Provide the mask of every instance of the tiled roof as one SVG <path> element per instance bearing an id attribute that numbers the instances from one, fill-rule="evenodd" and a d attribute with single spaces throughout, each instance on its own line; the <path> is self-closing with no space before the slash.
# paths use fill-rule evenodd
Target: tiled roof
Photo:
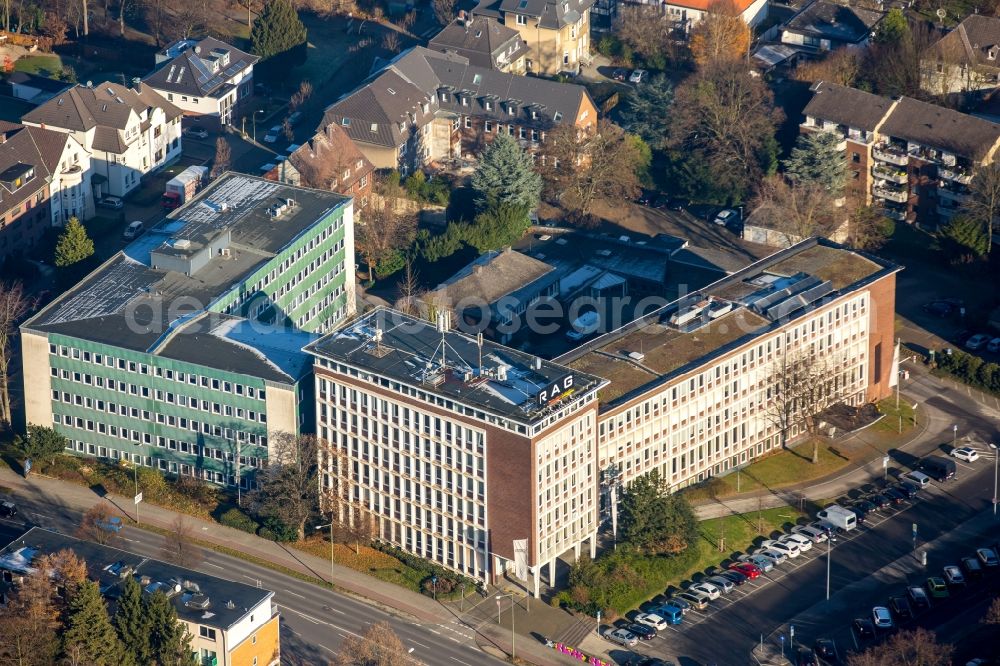
<path id="1" fill-rule="evenodd" d="M 45 125 L 73 131 L 87 131 L 98 126 L 118 130 L 124 129 L 133 110 L 137 115 L 147 108 L 155 107 L 163 109 L 169 121 L 181 115 L 181 111 L 147 86 L 140 92 L 115 83 L 106 82 L 94 87 L 77 85 L 54 97 L 24 116 L 23 120 L 32 124 Z"/>
<path id="2" fill-rule="evenodd" d="M 375 168 L 353 142 L 341 126 L 330 124 L 322 131 L 313 136 L 310 140 L 291 153 L 288 159 L 299 173 L 308 172 L 311 166 L 325 162 L 329 162 L 332 169 L 340 165 L 349 165 L 351 175 L 345 182 L 342 178 L 342 174 L 331 171 L 331 175 L 339 180 L 333 190 L 346 193 L 363 175 L 372 173 Z M 363 166 L 359 169 L 355 166 L 360 159 Z M 305 183 L 312 187 L 317 187 L 317 184 Z"/>
<path id="3" fill-rule="evenodd" d="M 979 159 L 1000 140 L 1000 125 L 995 123 L 932 104 L 904 97 L 896 106 L 880 130 L 881 134 L 902 139 L 972 159 Z"/>
<path id="4" fill-rule="evenodd" d="M 888 98 L 841 85 L 820 81 L 812 86 L 813 96 L 802 112 L 807 116 L 867 131 L 874 131 L 892 106 L 892 101 Z"/>
<path id="5" fill-rule="evenodd" d="M 518 32 L 489 17 L 475 17 L 468 20 L 456 19 L 430 40 L 427 48 L 444 53 L 451 52 L 469 59 L 470 64 L 480 67 L 496 68 L 516 60 L 528 51 L 527 45 L 521 40 Z M 502 64 L 498 59 L 506 53 L 505 60 Z"/>
<path id="6" fill-rule="evenodd" d="M 258 61 L 259 57 L 244 52 L 226 43 L 211 37 L 207 37 L 199 41 L 182 40 L 164 50 L 168 53 L 181 51 L 176 57 L 164 60 L 158 68 L 143 79 L 145 83 L 157 89 L 181 94 L 206 97 L 217 96 L 228 90 L 227 80 Z M 222 59 L 228 56 L 228 64 Z"/>
<path id="7" fill-rule="evenodd" d="M 478 15 L 495 15 L 500 12 L 505 13 L 509 12 L 538 18 L 540 27 L 550 29 L 558 29 L 564 26 L 576 23 L 594 4 L 596 0 L 483 0 L 472 12 Z"/>
<path id="8" fill-rule="evenodd" d="M 853 7 L 827 0 L 815 0 L 788 21 L 782 29 L 808 35 L 820 37 L 843 43 L 858 43 L 868 38 L 873 28 L 884 16 L 883 12 Z"/>
<path id="9" fill-rule="evenodd" d="M 936 42 L 930 49 L 931 54 L 952 63 L 994 68 L 1000 68 L 1000 18 L 976 14 L 967 17 L 953 30 Z"/>
<path id="10" fill-rule="evenodd" d="M 20 129 L 8 129 L 5 133 L 6 138 L 0 145 L 0 174 L 21 171 L 30 166 L 34 172 L 32 178 L 19 187 L 12 190 L 5 184 L 0 184 L 0 214 L 17 206 L 40 190 L 52 178 L 68 138 L 65 134 L 53 131 L 30 127 L 17 126 Z"/>

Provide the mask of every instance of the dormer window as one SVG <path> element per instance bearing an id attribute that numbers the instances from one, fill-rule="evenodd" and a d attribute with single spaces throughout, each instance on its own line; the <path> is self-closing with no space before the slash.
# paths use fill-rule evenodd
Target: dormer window
<path id="1" fill-rule="evenodd" d="M 473 84 L 478 85 L 482 82 L 482 78 L 481 74 L 476 73 L 473 77 Z"/>
<path id="2" fill-rule="evenodd" d="M 342 118 L 341 125 L 344 127 L 349 127 L 351 123 L 351 119 L 347 117 L 343 117 L 345 118 Z"/>
<path id="3" fill-rule="evenodd" d="M 440 92 L 440 101 L 445 103 L 448 102 L 448 94 L 445 92 Z"/>
<path id="4" fill-rule="evenodd" d="M 484 104 L 485 108 L 485 110 L 490 111 L 492 110 L 492 102 L 489 100 L 485 100 Z"/>
<path id="5" fill-rule="evenodd" d="M 358 159 L 356 163 L 356 169 L 359 170 L 362 168 L 363 164 L 363 160 Z"/>
<path id="6" fill-rule="evenodd" d="M 406 126 L 405 122 L 400 122 L 399 125 L 399 129 L 401 132 L 406 130 Z"/>
<path id="7" fill-rule="evenodd" d="M 29 182 L 34 179 L 34 166 L 18 162 L 0 173 L 0 182 L 9 192 L 15 192 Z"/>
<path id="8" fill-rule="evenodd" d="M 516 105 L 512 103 L 508 103 L 508 112 L 510 116 L 516 115 L 517 111 L 517 109 Z"/>
<path id="9" fill-rule="evenodd" d="M 991 61 L 996 60 L 997 55 L 998 51 L 998 47 L 994 46 L 987 49 L 987 58 Z"/>
<path id="10" fill-rule="evenodd" d="M 376 133 L 378 131 L 378 127 L 377 123 L 371 123 L 370 126 L 370 130 L 372 133 Z"/>
<path id="11" fill-rule="evenodd" d="M 422 112 L 425 114 L 429 113 L 429 104 L 425 102 L 422 106 Z"/>
<path id="12" fill-rule="evenodd" d="M 533 109 L 531 112 L 531 118 L 534 119 L 538 119 L 538 114 L 537 110 Z"/>
<path id="13" fill-rule="evenodd" d="M 468 97 L 463 95 L 461 98 L 461 105 L 464 106 L 468 106 L 469 104 L 469 99 Z"/>

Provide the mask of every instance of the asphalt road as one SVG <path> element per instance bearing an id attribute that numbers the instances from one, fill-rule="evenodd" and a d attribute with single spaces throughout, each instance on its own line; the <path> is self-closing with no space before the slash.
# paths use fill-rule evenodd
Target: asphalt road
<path id="1" fill-rule="evenodd" d="M 206 550 L 204 562 L 197 570 L 217 577 L 260 586 L 275 592 L 274 600 L 281 613 L 282 664 L 322 665 L 332 661 L 342 640 L 347 636 L 362 634 L 371 624 L 387 620 L 414 657 L 429 665 L 474 666 L 505 663 L 486 654 L 476 647 L 472 630 L 459 624 L 422 625 L 402 619 L 365 603 L 237 558 Z M 72 534 L 79 523 L 80 513 L 48 504 L 44 500 L 18 496 L 19 515 L 14 519 L 0 519 L 0 541 L 5 544 L 17 539 L 27 530 L 28 523 Z M 162 536 L 126 526 L 123 532 L 122 548 L 147 557 L 158 557 L 163 545 Z"/>
<path id="2" fill-rule="evenodd" d="M 913 501 L 870 517 L 868 523 L 835 544 L 830 564 L 832 602 L 826 605 L 826 545 L 821 545 L 713 603 L 705 613 L 690 612 L 681 626 L 673 627 L 652 641 L 642 642 L 635 650 L 613 649 L 608 654 L 622 664 L 634 653 L 662 657 L 684 666 L 749 664 L 751 649 L 763 638 L 776 640 L 779 633 L 788 634 L 788 625 L 798 623 L 797 640 L 811 642 L 821 636 L 834 636 L 842 650 L 852 647 L 848 626 L 854 617 L 870 614 L 872 605 L 884 604 L 890 595 L 905 591 L 905 579 L 920 583 L 929 575 L 940 575 L 941 568 L 983 545 L 984 539 L 973 536 L 969 520 L 989 511 L 994 488 L 993 458 L 984 458 L 972 464 L 959 462 L 957 477 L 943 485 L 934 482 Z M 891 451 L 890 478 L 914 467 L 921 456 L 951 449 L 953 424 L 958 426 L 958 443 L 978 443 L 979 450 L 989 450 L 982 442 L 1000 441 L 996 410 L 977 401 L 963 387 L 943 388 L 938 381 L 917 374 L 903 389 L 922 403 L 920 418 L 931 419 L 931 432 L 939 433 L 908 451 Z M 912 524 L 918 524 L 918 548 L 952 531 L 948 547 L 929 547 L 928 573 L 913 558 Z M 955 619 L 954 609 L 929 613 L 919 623 L 930 628 Z M 976 597 L 954 603 L 971 616 L 978 608 L 973 624 L 981 617 L 984 598 Z M 837 597 L 838 592 L 876 572 L 873 584 L 861 594 L 851 590 Z M 912 571 L 888 573 L 879 571 L 902 557 L 913 563 Z M 1000 540 L 1000 518 L 985 539 L 986 544 Z M 951 640 L 943 631 L 942 640 Z"/>

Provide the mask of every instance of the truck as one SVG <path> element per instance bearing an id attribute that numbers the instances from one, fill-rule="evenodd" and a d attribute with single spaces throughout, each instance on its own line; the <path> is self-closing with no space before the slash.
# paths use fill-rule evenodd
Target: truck
<path id="1" fill-rule="evenodd" d="M 179 207 L 191 199 L 206 181 L 209 168 L 201 166 L 190 166 L 166 183 L 166 188 L 162 198 L 162 206 L 164 210 L 172 210 Z"/>
<path id="2" fill-rule="evenodd" d="M 857 526 L 857 517 L 855 513 L 838 505 L 831 505 L 818 512 L 817 516 L 820 520 L 825 522 L 840 530 L 847 531 L 854 530 Z"/>

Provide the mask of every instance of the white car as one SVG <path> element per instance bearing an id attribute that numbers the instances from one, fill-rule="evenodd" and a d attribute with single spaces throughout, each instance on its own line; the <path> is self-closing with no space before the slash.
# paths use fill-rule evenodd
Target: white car
<path id="1" fill-rule="evenodd" d="M 793 528 L 792 531 L 795 534 L 800 535 L 808 539 L 814 543 L 821 543 L 826 541 L 828 537 L 826 532 L 810 526 L 801 525 Z"/>
<path id="2" fill-rule="evenodd" d="M 711 583 L 703 582 L 692 584 L 688 589 L 699 592 L 700 592 L 708 596 L 710 600 L 717 600 L 722 594 L 721 590 Z"/>
<path id="3" fill-rule="evenodd" d="M 784 554 L 789 558 L 795 558 L 799 556 L 801 551 L 796 543 L 776 540 L 768 540 L 763 542 L 762 546 L 768 549 L 775 550 Z"/>
<path id="4" fill-rule="evenodd" d="M 991 341 L 991 336 L 987 334 L 975 334 L 966 341 L 965 346 L 967 349 L 975 351 L 980 349 L 987 345 Z"/>
<path id="5" fill-rule="evenodd" d="M 794 543 L 799 549 L 803 553 L 811 550 L 813 543 L 810 539 L 798 534 L 789 534 L 782 537 L 780 540 L 786 543 Z"/>
<path id="6" fill-rule="evenodd" d="M 650 627 L 658 631 L 662 631 L 668 629 L 668 624 L 666 620 L 657 614 L 649 613 L 638 613 L 635 617 L 635 623 Z"/>
<path id="7" fill-rule="evenodd" d="M 961 447 L 952 450 L 950 455 L 956 458 L 968 462 L 973 462 L 979 459 L 979 452 L 970 447 Z"/>
<path id="8" fill-rule="evenodd" d="M 629 83 L 639 84 L 645 79 L 647 75 L 647 71 L 642 69 L 635 69 L 629 77 Z"/>
<path id="9" fill-rule="evenodd" d="M 730 209 L 724 209 L 717 214 L 713 220 L 716 225 L 725 226 L 737 219 L 738 215 L 737 211 Z"/>
<path id="10" fill-rule="evenodd" d="M 267 143 L 276 143 L 283 130 L 282 126 L 276 125 L 269 129 L 263 138 L 263 141 Z"/>
<path id="11" fill-rule="evenodd" d="M 770 559 L 775 565 L 779 565 L 785 562 L 789 557 L 787 553 L 766 547 L 755 550 L 752 554 L 761 556 Z"/>
<path id="12" fill-rule="evenodd" d="M 891 614 L 888 608 L 880 606 L 875 606 L 872 611 L 872 618 L 876 627 L 880 629 L 891 629 L 893 626 L 893 622 Z"/>

